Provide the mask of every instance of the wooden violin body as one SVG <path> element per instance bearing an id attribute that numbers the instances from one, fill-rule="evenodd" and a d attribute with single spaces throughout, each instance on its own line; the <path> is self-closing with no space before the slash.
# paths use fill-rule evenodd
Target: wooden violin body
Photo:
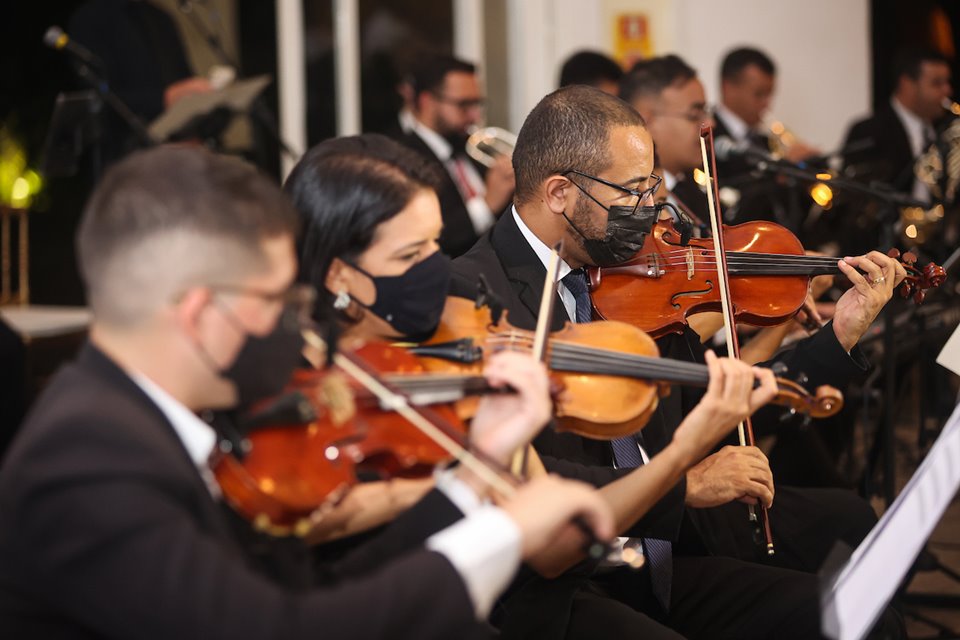
<path id="1" fill-rule="evenodd" d="M 306 535 L 357 481 L 357 469 L 389 477 L 422 477 L 431 474 L 436 465 L 450 459 L 450 454 L 433 440 L 380 403 L 334 368 L 327 370 L 297 370 L 282 396 L 259 404 L 245 422 L 250 425 L 237 450 L 223 442 L 210 463 L 227 503 L 259 529 L 275 535 Z M 406 380 L 418 379 L 426 372 L 415 357 L 403 349 L 371 342 L 352 345 L 358 355 L 401 387 Z M 449 404 L 431 407 L 434 415 L 452 425 L 464 442 L 467 429 Z"/>
<path id="2" fill-rule="evenodd" d="M 627 322 L 657 337 L 682 329 L 688 316 L 705 311 L 721 311 L 721 304 L 717 281 L 717 264 L 712 239 L 690 239 L 685 247 L 681 242 L 681 235 L 669 220 L 655 224 L 638 255 L 619 266 L 588 269 L 595 317 Z M 723 240 L 726 248 L 731 298 L 735 319 L 756 326 L 771 326 L 783 323 L 798 311 L 806 298 L 810 277 L 838 273 L 837 258 L 806 255 L 798 239 L 786 228 L 767 220 L 723 227 Z M 907 252 L 901 261 L 908 274 L 900 289 L 902 297 L 912 296 L 917 303 L 922 302 L 925 289 L 938 286 L 946 279 L 942 267 L 931 264 L 919 270 L 913 266 L 916 258 Z M 892 250 L 889 255 L 900 258 L 899 251 Z"/>
<path id="3" fill-rule="evenodd" d="M 556 412 L 559 428 L 593 439 L 614 439 L 639 431 L 655 410 L 660 397 L 667 394 L 671 383 L 706 386 L 710 378 L 705 365 L 661 358 L 656 344 L 650 336 L 628 323 L 607 321 L 566 325 L 563 329 L 550 335 L 546 361 L 552 377 L 562 389 L 556 397 Z M 494 324 L 488 309 L 462 298 L 449 298 L 437 333 L 426 345 L 414 349 L 427 369 L 438 371 L 480 371 L 485 356 L 499 349 L 531 350 L 533 333 L 512 327 L 504 318 Z M 797 412 L 817 417 L 832 415 L 842 408 L 842 394 L 831 387 L 820 387 L 813 397 L 797 383 L 778 379 L 780 391 L 774 402 Z"/>

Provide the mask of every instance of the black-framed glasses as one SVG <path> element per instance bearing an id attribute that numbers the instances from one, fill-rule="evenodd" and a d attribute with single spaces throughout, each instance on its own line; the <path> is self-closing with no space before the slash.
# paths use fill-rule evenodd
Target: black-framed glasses
<path id="1" fill-rule="evenodd" d="M 701 106 L 696 106 L 687 111 L 682 113 L 672 112 L 654 111 L 653 115 L 660 117 L 666 117 L 683 119 L 693 123 L 702 123 L 708 120 L 712 115 L 713 110 L 708 104 Z"/>
<path id="2" fill-rule="evenodd" d="M 283 309 L 285 317 L 291 317 L 300 322 L 308 321 L 312 316 L 317 298 L 317 293 L 313 285 L 297 283 L 281 291 L 266 291 L 255 287 L 227 284 L 213 284 L 207 286 L 213 292 L 233 295 L 257 297 L 269 303 L 277 304 Z"/>
<path id="3" fill-rule="evenodd" d="M 564 175 L 571 173 L 594 181 L 629 195 L 637 199 L 632 203 L 624 206 L 633 206 L 633 214 L 645 202 L 653 203 L 653 198 L 663 181 L 663 177 L 656 174 L 651 173 L 648 179 L 653 181 L 652 185 L 643 190 L 632 189 L 622 185 L 576 170 L 567 170 Z M 609 209 L 609 205 L 603 204 L 586 189 L 575 180 L 571 180 L 581 192 L 600 206 L 605 209 Z"/>
<path id="4" fill-rule="evenodd" d="M 467 111 L 476 108 L 483 108 L 485 104 L 485 98 L 479 98 L 453 99 L 438 93 L 432 93 L 437 101 L 449 104 L 462 111 Z"/>

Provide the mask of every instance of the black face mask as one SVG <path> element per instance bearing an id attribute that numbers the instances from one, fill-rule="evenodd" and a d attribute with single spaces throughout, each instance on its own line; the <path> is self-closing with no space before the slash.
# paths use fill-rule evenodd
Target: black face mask
<path id="1" fill-rule="evenodd" d="M 602 239 L 589 238 L 572 222 L 564 211 L 563 216 L 583 241 L 584 248 L 596 267 L 607 267 L 617 265 L 627 261 L 638 253 L 659 214 L 658 206 L 641 206 L 636 208 L 624 206 L 612 206 L 607 209 L 608 215 L 605 233 Z"/>
<path id="2" fill-rule="evenodd" d="M 397 276 L 375 276 L 355 265 L 350 265 L 371 279 L 375 287 L 376 295 L 374 303 L 368 306 L 353 298 L 356 302 L 384 320 L 401 335 L 418 342 L 429 338 L 437 328 L 446 302 L 451 274 L 451 259 L 438 251 Z"/>
<path id="3" fill-rule="evenodd" d="M 281 392 L 290 379 L 293 372 L 301 361 L 301 353 L 304 343 L 297 311 L 291 308 L 283 311 L 274 328 L 269 334 L 262 336 L 247 334 L 246 342 L 231 365 L 220 372 L 221 376 L 234 384 L 237 390 L 239 407 L 247 407 L 259 400 L 276 395 Z M 235 320 L 230 321 L 243 330 Z M 229 317 L 233 318 L 229 311 L 225 311 Z"/>

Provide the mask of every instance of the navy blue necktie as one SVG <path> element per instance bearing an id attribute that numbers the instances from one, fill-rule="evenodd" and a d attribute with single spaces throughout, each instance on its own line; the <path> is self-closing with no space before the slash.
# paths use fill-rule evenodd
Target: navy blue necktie
<path id="1" fill-rule="evenodd" d="M 669 611 L 672 576 L 672 546 L 670 541 L 653 538 L 642 538 L 643 550 L 648 563 L 653 593 L 665 611 Z M 581 268 L 572 271 L 562 278 L 562 282 L 573 295 L 576 303 L 576 323 L 589 322 L 592 317 L 592 305 L 590 300 L 585 272 Z M 644 465 L 639 446 L 642 442 L 642 437 L 639 433 L 635 436 L 628 436 L 611 441 L 615 461 L 618 468 L 634 468 Z"/>

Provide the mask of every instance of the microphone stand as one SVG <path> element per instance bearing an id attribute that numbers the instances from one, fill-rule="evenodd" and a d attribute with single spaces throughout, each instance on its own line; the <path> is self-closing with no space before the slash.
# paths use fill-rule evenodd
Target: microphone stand
<path id="1" fill-rule="evenodd" d="M 894 244 L 893 222 L 897 219 L 897 207 L 917 207 L 928 208 L 930 204 L 894 190 L 891 186 L 875 181 L 868 184 L 844 178 L 819 179 L 815 173 L 789 162 L 748 154 L 743 156 L 760 171 L 771 174 L 784 175 L 802 181 L 827 183 L 832 188 L 859 194 L 876 201 L 880 204 L 878 216 L 880 223 L 880 247 L 892 248 Z M 886 505 L 891 505 L 895 497 L 894 414 L 892 405 L 896 391 L 895 373 L 897 353 L 897 344 L 895 338 L 895 306 L 892 299 L 885 307 L 883 313 L 884 338 L 883 343 L 884 390 L 885 396 L 880 429 L 873 446 L 870 467 L 876 463 L 876 448 L 880 448 L 883 485 L 882 496 Z M 864 473 L 864 487 L 866 495 L 870 495 L 870 468 Z"/>
<path id="2" fill-rule="evenodd" d="M 111 90 L 106 77 L 85 62 L 75 60 L 74 68 L 78 77 L 92 88 L 100 97 L 124 122 L 135 135 L 141 147 L 152 147 L 157 143 L 150 134 L 142 119 L 134 113 L 116 93 Z"/>
<path id="3" fill-rule="evenodd" d="M 208 46 L 221 63 L 239 70 L 240 66 L 225 49 L 218 34 L 203 21 L 196 10 L 196 3 L 191 0 L 181 0 L 177 3 L 181 13 L 188 16 L 191 22 Z M 283 153 L 295 160 L 299 157 L 281 136 L 274 115 L 264 103 L 261 97 L 257 96 L 251 104 L 250 113 L 267 131 L 271 138 Z"/>

